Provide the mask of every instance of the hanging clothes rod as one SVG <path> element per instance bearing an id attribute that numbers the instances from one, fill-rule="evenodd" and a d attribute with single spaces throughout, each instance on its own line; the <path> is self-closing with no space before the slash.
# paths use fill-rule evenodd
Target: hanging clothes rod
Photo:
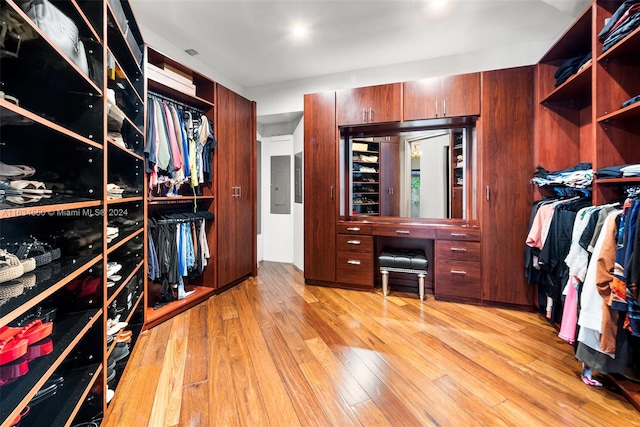
<path id="1" fill-rule="evenodd" d="M 155 98 L 177 105 L 196 113 L 200 115 L 205 115 L 202 110 L 192 106 L 155 92 L 147 91 L 148 95 Z"/>

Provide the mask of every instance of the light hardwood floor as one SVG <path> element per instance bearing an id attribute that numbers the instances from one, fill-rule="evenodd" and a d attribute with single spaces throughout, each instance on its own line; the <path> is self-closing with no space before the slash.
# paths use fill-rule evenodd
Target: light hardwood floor
<path id="1" fill-rule="evenodd" d="M 380 291 L 370 293 L 303 285 L 303 274 L 288 264 L 263 262 L 257 276 L 148 331 L 141 335 L 107 413 L 106 426 L 364 426 L 619 426 L 640 425 L 640 415 L 622 396 L 607 388 L 595 389 L 581 383 L 579 362 L 574 359 L 572 347 L 559 339 L 556 332 L 539 314 L 437 301 L 430 295 L 423 303 L 413 294 L 392 294 L 384 300 Z"/>

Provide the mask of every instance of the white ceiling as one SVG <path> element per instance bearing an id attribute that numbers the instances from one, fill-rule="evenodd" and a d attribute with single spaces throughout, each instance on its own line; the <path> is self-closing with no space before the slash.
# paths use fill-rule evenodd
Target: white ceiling
<path id="1" fill-rule="evenodd" d="M 199 51 L 198 60 L 231 79 L 241 87 L 250 88 L 343 72 L 481 51 L 490 48 L 544 41 L 551 45 L 589 4 L 590 0 L 450 0 L 442 9 L 436 9 L 430 0 L 372 0 L 368 1 L 330 0 L 249 1 L 245 0 L 129 0 L 142 31 L 147 28 L 181 50 L 192 48 Z M 293 40 L 290 31 L 295 22 L 309 26 L 306 40 Z"/>

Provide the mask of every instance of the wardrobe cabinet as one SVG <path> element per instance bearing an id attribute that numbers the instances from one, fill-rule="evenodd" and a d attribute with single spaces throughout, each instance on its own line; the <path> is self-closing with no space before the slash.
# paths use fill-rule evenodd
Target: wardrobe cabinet
<path id="1" fill-rule="evenodd" d="M 304 274 L 306 283 L 319 284 L 333 283 L 336 279 L 336 226 L 338 214 L 337 159 L 336 96 L 334 92 L 321 93 L 304 95 L 304 169 L 305 173 L 304 186 Z"/>
<path id="2" fill-rule="evenodd" d="M 12 252 L 22 245 L 33 244 L 26 258 L 37 257 L 37 264 L 13 280 L 2 283 L 0 295 L 0 326 L 4 340 L 10 336 L 14 344 L 20 341 L 14 333 L 37 319 L 45 325 L 27 330 L 30 341 L 10 361 L 8 355 L 12 342 L 3 342 L 2 363 L 0 370 L 0 425 L 67 426 L 92 421 L 100 424 L 127 361 L 127 354 L 112 364 L 115 344 L 107 335 L 108 319 L 126 321 L 133 347 L 142 328 L 145 297 L 142 284 L 144 273 L 144 181 L 141 173 L 142 159 L 137 150 L 144 145 L 143 117 L 144 105 L 141 59 L 133 54 L 143 41 L 127 1 L 91 2 L 59 1 L 51 3 L 70 20 L 64 28 L 79 34 L 78 52 L 84 52 L 85 57 L 70 58 L 55 42 L 45 28 L 39 28 L 31 18 L 31 2 L 2 1 L 3 16 L 11 16 L 25 37 L 19 41 L 7 31 L 0 61 L 3 94 L 0 100 L 2 165 L 26 165 L 34 169 L 32 175 L 20 177 L 44 185 L 43 194 L 2 195 L 0 210 L 1 248 Z M 123 189 L 114 198 L 113 187 L 113 183 Z M 108 78 L 109 71 L 117 69 L 117 77 Z M 112 273 L 117 262 L 119 278 Z M 126 26 L 122 26 L 119 16 L 125 18 Z"/>
<path id="3" fill-rule="evenodd" d="M 217 224 L 217 244 L 216 253 L 217 279 L 216 285 L 218 289 L 237 282 L 251 275 L 257 275 L 256 183 L 256 120 L 255 103 L 244 98 L 221 85 L 217 85 L 217 137 L 218 142 L 217 155 L 217 211 L 215 220 Z"/>
<path id="4" fill-rule="evenodd" d="M 401 84 L 399 83 L 381 85 L 357 88 L 337 91 L 336 96 L 337 105 L 336 110 L 338 126 L 349 125 L 394 122 L 398 122 L 402 120 L 401 111 Z"/>
<path id="5" fill-rule="evenodd" d="M 452 117 L 473 116 L 480 115 L 480 72 L 460 75 L 429 78 L 403 83 L 403 121 L 437 118 Z"/>
<path id="6" fill-rule="evenodd" d="M 527 234 L 532 195 L 528 183 L 530 179 L 533 161 L 533 78 L 534 67 L 530 66 L 485 72 L 482 73 L 482 114 L 477 124 L 478 144 L 479 191 L 477 195 L 480 205 L 480 223 L 482 234 L 483 302 L 531 307 L 533 303 L 533 294 L 531 286 L 527 284 L 521 271 L 523 248 L 522 236 Z"/>
<path id="7" fill-rule="evenodd" d="M 205 76 L 165 55 L 150 46 L 146 46 L 146 76 L 148 107 L 147 112 L 152 111 L 149 105 L 162 106 L 171 106 L 183 114 L 183 120 L 190 115 L 195 127 L 205 116 L 210 124 L 215 124 L 215 82 Z M 179 299 L 177 290 L 171 289 L 174 300 L 167 302 L 167 295 L 162 293 L 162 277 L 152 281 L 147 277 L 145 281 L 147 300 L 145 315 L 145 328 L 151 328 L 201 302 L 214 294 L 215 269 L 212 263 L 215 245 L 215 220 L 205 220 L 205 231 L 210 257 L 200 276 L 182 277 L 186 297 Z M 192 187 L 191 180 L 176 186 L 159 183 L 148 188 L 147 215 L 154 227 L 147 227 L 147 233 L 151 233 L 157 222 L 168 214 L 202 212 L 214 215 L 215 211 L 214 197 L 215 191 L 213 177 L 208 177 L 196 186 Z M 149 182 L 149 173 L 144 181 Z M 195 131 L 191 129 L 191 134 L 195 136 Z M 170 282 L 170 286 L 178 285 Z"/>

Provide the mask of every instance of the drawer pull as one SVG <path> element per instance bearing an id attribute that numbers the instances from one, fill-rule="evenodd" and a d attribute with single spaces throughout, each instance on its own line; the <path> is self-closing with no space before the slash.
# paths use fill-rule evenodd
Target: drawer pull
<path id="1" fill-rule="evenodd" d="M 396 230 L 397 235 L 398 234 L 402 234 L 406 235 L 410 234 L 410 231 L 404 230 Z"/>
<path id="2" fill-rule="evenodd" d="M 360 245 L 361 243 L 361 241 L 357 240 L 348 240 L 347 243 L 349 244 L 356 245 Z"/>
<path id="3" fill-rule="evenodd" d="M 465 252 L 468 250 L 465 248 L 450 247 L 452 248 L 450 250 L 453 252 Z"/>
<path id="4" fill-rule="evenodd" d="M 358 227 L 349 227 L 348 226 L 347 231 L 360 231 L 360 228 Z"/>
<path id="5" fill-rule="evenodd" d="M 466 234 L 464 233 L 453 233 L 453 232 L 449 235 L 452 237 L 466 237 Z"/>
<path id="6" fill-rule="evenodd" d="M 450 270 L 451 274 L 466 275 L 467 273 L 466 271 L 460 270 Z"/>
<path id="7" fill-rule="evenodd" d="M 348 260 L 347 263 L 350 264 L 355 265 L 359 265 L 361 264 L 360 260 Z"/>

